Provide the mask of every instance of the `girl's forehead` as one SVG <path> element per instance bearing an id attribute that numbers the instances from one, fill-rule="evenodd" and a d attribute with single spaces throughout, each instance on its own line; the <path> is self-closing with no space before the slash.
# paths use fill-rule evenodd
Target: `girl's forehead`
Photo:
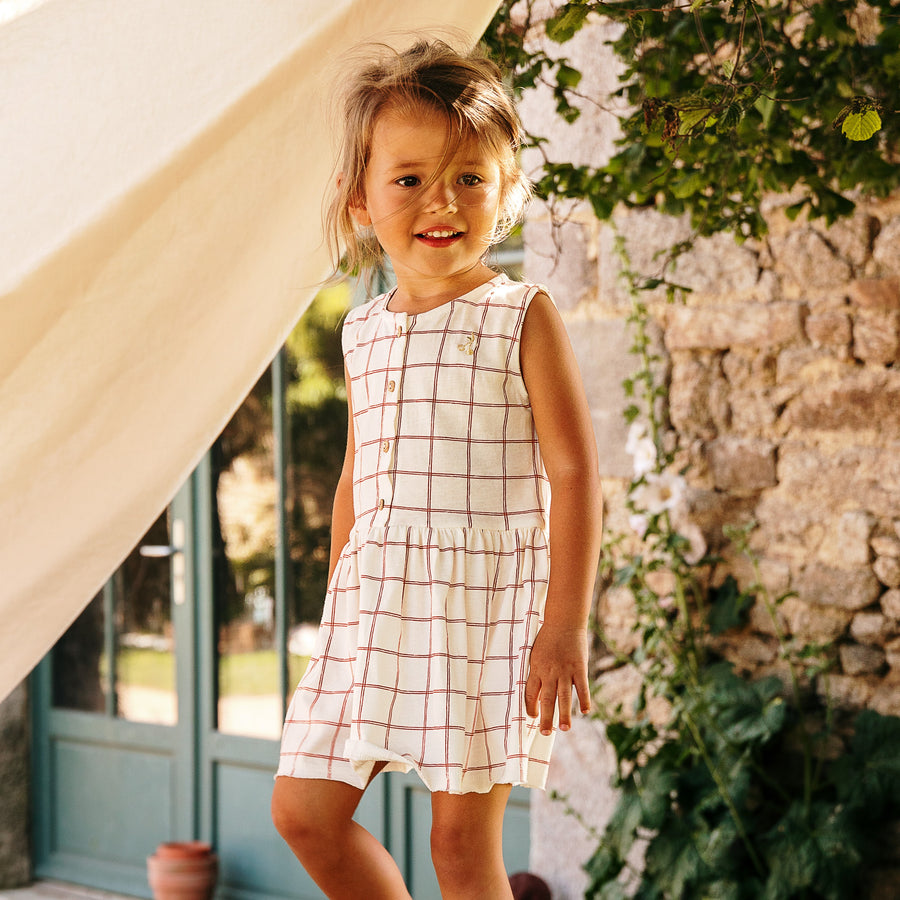
<path id="1" fill-rule="evenodd" d="M 437 163 L 463 157 L 470 158 L 474 161 L 494 157 L 487 144 L 471 136 L 460 135 L 453 129 L 448 116 L 423 104 L 415 106 L 393 104 L 386 107 L 378 114 L 373 127 L 370 151 L 370 162 L 398 163 L 402 162 Z"/>

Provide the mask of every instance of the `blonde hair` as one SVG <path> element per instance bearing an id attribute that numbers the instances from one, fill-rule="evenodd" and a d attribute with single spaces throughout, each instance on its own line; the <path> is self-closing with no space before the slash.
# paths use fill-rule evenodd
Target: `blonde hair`
<path id="1" fill-rule="evenodd" d="M 477 51 L 461 54 L 441 40 L 419 41 L 402 53 L 385 46 L 377 47 L 378 59 L 370 60 L 346 82 L 338 112 L 343 121 L 343 137 L 339 151 L 334 191 L 325 210 L 325 229 L 334 262 L 352 272 L 383 263 L 383 252 L 372 234 L 359 231 L 350 208 L 364 204 L 365 176 L 376 119 L 389 106 L 404 109 L 425 107 L 446 116 L 451 128 L 448 156 L 455 145 L 472 140 L 486 144 L 499 163 L 502 177 L 500 211 L 492 243 L 501 242 L 518 223 L 531 196 L 532 186 L 518 164 L 517 154 L 522 142 L 522 129 L 515 107 L 503 84 L 499 67 Z"/>

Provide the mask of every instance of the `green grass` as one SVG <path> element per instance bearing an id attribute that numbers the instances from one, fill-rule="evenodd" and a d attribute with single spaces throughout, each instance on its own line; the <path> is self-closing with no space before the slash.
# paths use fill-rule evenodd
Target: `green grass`
<path id="1" fill-rule="evenodd" d="M 274 650 L 264 650 L 223 656 L 220 660 L 220 696 L 239 695 L 266 695 L 278 692 L 277 654 Z M 144 687 L 167 691 L 175 690 L 175 669 L 172 653 L 145 649 L 126 648 L 120 651 L 117 660 L 118 681 L 123 685 Z M 291 692 L 308 665 L 308 657 L 292 655 L 288 659 L 289 675 L 287 680 Z"/>

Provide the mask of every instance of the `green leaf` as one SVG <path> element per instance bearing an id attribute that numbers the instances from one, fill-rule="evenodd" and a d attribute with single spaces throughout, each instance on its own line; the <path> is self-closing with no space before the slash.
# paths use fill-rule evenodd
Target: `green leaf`
<path id="1" fill-rule="evenodd" d="M 547 36 L 556 43 L 564 43 L 572 38 L 583 26 L 591 7 L 581 3 L 567 3 L 551 18 L 546 22 L 545 29 Z"/>
<path id="2" fill-rule="evenodd" d="M 882 121 L 877 109 L 869 108 L 862 112 L 856 113 L 851 112 L 846 116 L 841 129 L 843 134 L 849 139 L 855 141 L 865 141 L 872 137 L 882 126 Z"/>
<path id="3" fill-rule="evenodd" d="M 702 122 L 708 127 L 709 121 L 703 121 L 711 117 L 711 107 L 700 107 L 700 108 L 684 110 L 680 111 L 680 117 L 679 134 L 683 135 L 688 133 L 698 124 Z"/>
<path id="4" fill-rule="evenodd" d="M 643 15 L 636 13 L 632 15 L 629 15 L 627 20 L 629 29 L 634 36 L 638 39 L 642 38 L 645 24 Z"/>
<path id="5" fill-rule="evenodd" d="M 710 608 L 708 622 L 710 630 L 713 635 L 719 635 L 731 629 L 743 626 L 746 622 L 749 611 L 752 607 L 755 599 L 753 595 L 741 591 L 735 578 L 729 574 L 720 586 L 709 590 Z"/>
<path id="6" fill-rule="evenodd" d="M 672 183 L 671 188 L 673 196 L 680 199 L 684 199 L 693 195 L 704 189 L 708 183 L 707 178 L 700 172 L 692 172 L 682 178 Z"/>
<path id="7" fill-rule="evenodd" d="M 775 101 L 771 98 L 766 96 L 759 96 L 755 101 L 754 106 L 760 114 L 762 120 L 762 124 L 764 129 L 768 128 L 773 114 L 776 107 Z"/>
<path id="8" fill-rule="evenodd" d="M 578 70 L 562 62 L 557 68 L 556 79 L 559 86 L 565 88 L 576 88 L 582 79 L 582 73 Z"/>

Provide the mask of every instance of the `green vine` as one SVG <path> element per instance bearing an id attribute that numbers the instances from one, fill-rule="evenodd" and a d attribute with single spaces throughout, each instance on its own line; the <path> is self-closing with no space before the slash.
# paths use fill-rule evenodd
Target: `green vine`
<path id="1" fill-rule="evenodd" d="M 587 864 L 589 900 L 707 898 L 730 900 L 792 900 L 796 898 L 842 900 L 860 889 L 861 875 L 878 862 L 884 829 L 900 815 L 900 719 L 864 710 L 852 721 L 838 722 L 827 699 L 827 673 L 834 660 L 830 646 L 793 643 L 782 631 L 777 608 L 788 595 L 771 596 L 749 543 L 754 523 L 725 529 L 727 538 L 749 561 L 754 578 L 743 591 L 733 576 L 717 577 L 719 558 L 706 552 L 704 541 L 684 513 L 684 474 L 673 470 L 674 452 L 666 447 L 665 390 L 655 374 L 659 361 L 648 335 L 648 312 L 640 297 L 643 284 L 623 260 L 623 270 L 632 301 L 633 346 L 639 368 L 625 386 L 635 401 L 626 413 L 632 424 L 628 442 L 635 470 L 626 501 L 640 549 L 631 550 L 635 536 L 614 535 L 607 540 L 603 562 L 606 581 L 630 592 L 635 604 L 636 650 L 626 653 L 599 627 L 601 637 L 621 665 L 637 668 L 641 684 L 633 708 L 609 707 L 599 686 L 598 706 L 617 759 L 618 803 Z M 723 657 L 721 640 L 746 625 L 749 610 L 758 602 L 768 614 L 784 676 L 748 681 Z M 643 863 L 636 866 L 631 855 L 643 841 Z"/>
<path id="2" fill-rule="evenodd" d="M 643 0 L 568 2 L 541 21 L 532 2 L 506 0 L 484 38 L 490 50 L 511 73 L 515 89 L 522 92 L 543 84 L 554 94 L 558 115 L 572 123 L 587 103 L 604 106 L 608 99 L 580 94 L 582 73 L 563 56 L 564 45 L 592 21 L 616 21 L 622 27 L 609 43 L 622 68 L 616 97 L 625 100 L 631 112 L 618 116 L 622 135 L 612 159 L 585 166 L 547 158 L 537 188 L 542 197 L 587 199 L 599 219 L 609 219 L 617 205 L 652 207 L 670 215 L 688 214 L 699 236 L 729 230 L 740 238 L 758 237 L 767 231 L 759 206 L 765 193 L 799 193 L 787 214 L 823 217 L 829 223 L 852 212 L 856 195 L 885 196 L 900 186 L 900 7 L 895 0 L 827 0 L 733 0 L 676 4 Z M 558 56 L 531 39 L 540 28 L 561 49 Z M 532 135 L 533 145 L 544 148 L 544 139 Z"/>

